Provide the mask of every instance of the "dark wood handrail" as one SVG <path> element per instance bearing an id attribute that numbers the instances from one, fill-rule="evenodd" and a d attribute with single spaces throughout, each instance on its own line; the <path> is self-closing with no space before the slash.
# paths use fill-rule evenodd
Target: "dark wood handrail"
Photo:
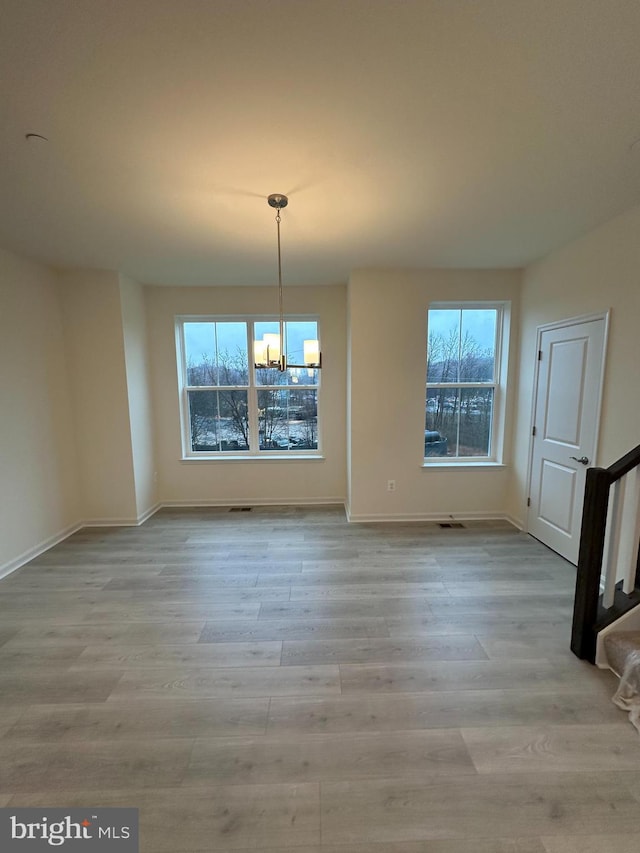
<path id="1" fill-rule="evenodd" d="M 628 473 L 640 464 L 640 445 L 639 445 L 626 454 L 606 469 L 611 478 L 611 483 L 616 481 Z"/>
<path id="2" fill-rule="evenodd" d="M 636 574 L 636 590 L 628 596 L 622 596 L 621 583 L 613 607 L 605 610 L 600 603 L 600 582 L 603 560 L 610 489 L 612 485 L 640 464 L 640 444 L 606 469 L 596 467 L 587 469 L 576 582 L 571 643 L 571 649 L 580 658 L 595 662 L 596 645 L 598 631 L 610 624 L 626 612 L 640 604 L 640 558 Z"/>

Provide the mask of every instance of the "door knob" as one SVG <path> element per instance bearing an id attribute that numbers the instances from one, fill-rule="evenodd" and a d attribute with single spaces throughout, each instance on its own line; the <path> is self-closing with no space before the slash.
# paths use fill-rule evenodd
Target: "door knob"
<path id="1" fill-rule="evenodd" d="M 580 463 L 580 464 L 587 465 L 589 464 L 589 459 L 585 456 L 578 458 L 574 456 L 570 456 L 570 459 L 574 460 Z"/>

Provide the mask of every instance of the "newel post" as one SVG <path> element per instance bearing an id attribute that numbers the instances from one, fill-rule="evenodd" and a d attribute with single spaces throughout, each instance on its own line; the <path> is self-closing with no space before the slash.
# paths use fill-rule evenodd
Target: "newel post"
<path id="1" fill-rule="evenodd" d="M 594 467 L 587 470 L 577 572 L 571 643 L 571 650 L 580 658 L 595 662 L 596 642 L 595 624 L 598 612 L 598 603 L 600 592 L 600 581 L 603 557 L 611 476 L 606 469 Z"/>

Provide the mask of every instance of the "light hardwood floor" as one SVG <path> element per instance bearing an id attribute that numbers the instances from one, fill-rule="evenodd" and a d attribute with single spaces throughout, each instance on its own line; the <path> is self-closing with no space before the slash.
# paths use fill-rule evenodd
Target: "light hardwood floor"
<path id="1" fill-rule="evenodd" d="M 268 850 L 301 853 L 634 853 L 640 850 L 640 738 L 611 702 L 615 678 L 575 659 L 568 651 L 574 569 L 534 540 L 501 523 L 479 522 L 444 531 L 434 524 L 348 525 L 341 508 L 254 508 L 250 513 L 213 509 L 161 511 L 140 528 L 84 530 L 0 582 L 0 806 L 138 806 L 143 853 Z"/>

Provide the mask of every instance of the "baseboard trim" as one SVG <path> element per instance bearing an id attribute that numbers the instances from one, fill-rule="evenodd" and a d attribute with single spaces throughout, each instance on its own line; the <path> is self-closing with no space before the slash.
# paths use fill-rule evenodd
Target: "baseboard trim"
<path id="1" fill-rule="evenodd" d="M 459 521 L 506 521 L 514 525 L 514 520 L 504 513 L 498 512 L 472 512 L 446 513 L 409 513 L 387 514 L 353 514 L 347 510 L 347 520 L 352 523 L 375 522 L 450 522 Z"/>
<path id="2" fill-rule="evenodd" d="M 161 503 L 157 503 L 148 509 L 138 516 L 137 521 L 138 527 L 151 517 L 161 509 L 162 505 Z"/>
<path id="3" fill-rule="evenodd" d="M 251 506 L 321 506 L 334 505 L 344 507 L 345 503 L 344 498 L 332 497 L 325 498 L 297 498 L 270 500 L 241 499 L 235 500 L 222 500 L 218 501 L 208 500 L 196 501 L 192 500 L 180 501 L 163 501 L 159 508 L 218 507 Z"/>
<path id="4" fill-rule="evenodd" d="M 0 579 L 7 576 L 43 553 L 61 542 L 81 529 L 84 525 L 81 523 L 77 523 L 71 525 L 46 539 L 21 554 L 17 557 L 0 566 Z"/>
<path id="5" fill-rule="evenodd" d="M 164 504 L 158 503 L 148 509 L 138 516 L 134 517 L 116 518 L 103 518 L 85 519 L 82 523 L 81 527 L 85 528 L 90 527 L 129 527 L 140 526 L 160 509 Z"/>
<path id="6" fill-rule="evenodd" d="M 86 519 L 70 526 L 52 536 L 0 567 L 0 579 L 4 578 L 32 560 L 63 541 L 80 530 L 93 527 L 140 526 L 161 508 L 162 504 L 158 503 L 134 519 Z"/>

